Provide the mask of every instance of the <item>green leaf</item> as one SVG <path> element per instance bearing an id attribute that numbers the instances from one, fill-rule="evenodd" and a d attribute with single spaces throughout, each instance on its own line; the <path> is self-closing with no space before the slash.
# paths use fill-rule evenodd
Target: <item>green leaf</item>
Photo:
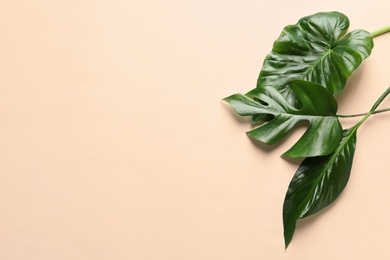
<path id="1" fill-rule="evenodd" d="M 358 125 L 344 131 L 342 140 L 335 152 L 328 156 L 308 158 L 303 161 L 291 181 L 285 199 L 283 209 L 283 215 L 285 246 L 287 248 L 293 236 L 295 229 L 297 220 L 306 217 L 315 213 L 331 204 L 338 197 L 345 187 L 349 179 L 356 143 L 356 132 Z"/>
<path id="2" fill-rule="evenodd" d="M 290 82 L 289 86 L 297 97 L 301 104 L 293 105 L 289 104 L 286 99 L 275 88 L 269 87 L 265 87 L 261 89 L 256 89 L 249 94 L 254 98 L 252 100 L 248 95 L 236 94 L 223 99 L 230 104 L 237 113 L 243 116 L 255 116 L 255 118 L 266 117 L 262 115 L 271 115 L 272 117 L 268 123 L 264 124 L 259 127 L 247 132 L 248 135 L 267 144 L 274 144 L 282 140 L 300 121 L 309 121 L 310 125 L 304 134 L 284 155 L 295 158 L 310 157 L 330 154 L 336 149 L 342 137 L 342 129 L 337 117 L 335 115 L 337 111 L 337 104 L 334 98 L 326 89 L 319 85 L 314 83 L 300 80 L 295 80 Z"/>
<path id="3" fill-rule="evenodd" d="M 348 78 L 371 53 L 373 46 L 373 41 L 372 36 L 369 32 L 362 30 L 355 30 L 341 38 L 349 26 L 349 21 L 347 17 L 341 13 L 337 12 L 322 12 L 309 16 L 305 17 L 299 20 L 297 24 L 286 26 L 283 30 L 280 36 L 274 43 L 272 51 L 265 59 L 264 63 L 257 82 L 257 87 L 271 86 L 279 90 L 288 101 L 293 104 L 296 100 L 295 96 L 288 87 L 288 82 L 294 79 L 301 79 L 317 83 L 327 88 L 329 92 L 334 95 L 340 92 L 344 87 Z"/>

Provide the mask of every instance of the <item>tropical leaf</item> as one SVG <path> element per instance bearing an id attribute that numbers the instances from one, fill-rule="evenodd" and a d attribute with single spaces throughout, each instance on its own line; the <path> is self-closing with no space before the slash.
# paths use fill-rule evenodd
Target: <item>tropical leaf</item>
<path id="1" fill-rule="evenodd" d="M 280 36 L 274 43 L 272 51 L 265 59 L 264 63 L 257 82 L 257 89 L 266 86 L 271 86 L 279 90 L 289 103 L 293 103 L 297 100 L 292 91 L 288 86 L 288 82 L 294 79 L 301 79 L 317 83 L 325 87 L 333 95 L 339 93 L 344 87 L 348 78 L 370 54 L 373 47 L 373 41 L 372 36 L 369 32 L 362 30 L 354 30 L 341 38 L 349 26 L 349 20 L 344 14 L 337 12 L 323 12 L 308 16 L 299 20 L 297 24 L 286 26 L 283 30 Z"/>
<path id="2" fill-rule="evenodd" d="M 328 156 L 308 158 L 303 161 L 298 169 L 289 185 L 286 196 L 284 201 L 283 212 L 285 247 L 287 248 L 293 236 L 295 229 L 297 220 L 313 214 L 326 207 L 336 200 L 347 184 L 350 175 L 356 143 L 356 131 L 358 126 L 343 131 L 343 138 L 335 152 Z"/>
<path id="3" fill-rule="evenodd" d="M 248 135 L 267 144 L 273 144 L 282 140 L 300 121 L 309 121 L 310 125 L 304 134 L 284 155 L 295 158 L 310 157 L 330 154 L 336 149 L 342 137 L 342 129 L 337 117 L 335 115 L 337 111 L 337 104 L 333 96 L 323 87 L 315 83 L 299 80 L 289 82 L 289 86 L 300 102 L 298 105 L 291 105 L 287 101 L 275 88 L 270 87 L 266 87 L 252 91 L 250 95 L 236 94 L 223 99 L 230 104 L 237 113 L 243 116 L 254 116 L 261 119 L 271 115 L 272 119 L 268 123 L 264 124 L 259 127 L 247 132 Z"/>

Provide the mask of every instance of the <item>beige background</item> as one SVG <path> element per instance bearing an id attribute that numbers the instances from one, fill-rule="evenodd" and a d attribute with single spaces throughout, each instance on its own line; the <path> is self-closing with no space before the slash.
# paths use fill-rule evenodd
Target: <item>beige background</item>
<path id="1" fill-rule="evenodd" d="M 254 87 L 263 59 L 285 25 L 295 23 L 301 17 L 320 11 L 338 10 L 349 16 L 352 29 L 361 28 L 371 31 L 390 24 L 388 1 L 261 1 L 183 0 L 154 1 L 84 0 L 80 1 L 24 0 L 2 1 L 0 7 L 0 259 L 55 259 L 204 260 L 311 259 L 390 259 L 389 162 L 388 158 L 390 115 L 375 115 L 361 127 L 350 183 L 337 203 L 317 216 L 301 221 L 289 249 L 284 253 L 281 211 L 286 188 L 299 163 L 284 160 L 278 156 L 297 140 L 304 129 L 299 129 L 284 142 L 272 148 L 262 149 L 249 140 L 244 132 L 250 129 L 249 120 L 236 117 L 227 105 L 220 102 L 222 98 L 233 93 L 247 91 Z M 341 114 L 367 111 L 378 97 L 390 84 L 390 34 L 376 38 L 373 54 L 351 78 L 345 91 L 339 97 Z M 345 126 L 352 125 L 357 119 L 342 120 Z M 381 107 L 390 107 L 389 98 Z"/>

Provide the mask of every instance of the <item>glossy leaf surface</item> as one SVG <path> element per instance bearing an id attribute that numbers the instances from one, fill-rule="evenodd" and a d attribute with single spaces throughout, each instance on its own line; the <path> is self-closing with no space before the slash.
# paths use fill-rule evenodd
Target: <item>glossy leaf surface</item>
<path id="1" fill-rule="evenodd" d="M 349 76 L 355 71 L 365 58 L 369 56 L 373 47 L 372 35 L 364 30 L 355 30 L 340 38 L 346 31 L 349 26 L 349 21 L 346 16 L 338 12 L 322 12 L 309 16 L 305 17 L 299 20 L 297 24 L 286 26 L 283 30 L 280 36 L 274 43 L 272 51 L 265 59 L 264 63 L 257 82 L 257 87 L 271 86 L 279 90 L 290 103 L 294 103 L 296 99 L 292 91 L 288 87 L 288 82 L 294 79 L 301 79 L 317 83 L 327 88 L 329 92 L 334 95 L 340 92 L 344 87 Z"/>
<path id="2" fill-rule="evenodd" d="M 324 88 L 317 84 L 310 82 L 298 80 L 290 81 L 289 87 L 301 103 L 298 105 L 290 105 L 284 96 L 274 88 L 270 87 L 255 90 L 250 93 L 251 99 L 248 95 L 236 94 L 223 99 L 230 104 L 237 113 L 243 116 L 253 116 L 256 118 L 267 117 L 264 115 L 272 115 L 272 119 L 267 123 L 248 132 L 248 135 L 258 140 L 268 144 L 275 144 L 284 138 L 299 122 L 304 121 L 310 122 L 310 126 L 303 135 L 284 155 L 290 157 L 297 158 L 327 155 L 333 152 L 338 145 L 342 137 L 342 129 L 337 117 L 335 115 L 337 111 L 337 104 L 333 96 Z"/>
<path id="3" fill-rule="evenodd" d="M 293 236 L 295 229 L 297 220 L 306 217 L 315 213 L 331 204 L 341 193 L 347 184 L 350 175 L 356 143 L 356 127 L 350 129 L 344 130 L 343 138 L 335 152 L 330 155 L 322 157 L 307 158 L 301 164 L 290 183 L 285 199 L 283 209 L 284 235 L 286 249 L 289 244 Z"/>

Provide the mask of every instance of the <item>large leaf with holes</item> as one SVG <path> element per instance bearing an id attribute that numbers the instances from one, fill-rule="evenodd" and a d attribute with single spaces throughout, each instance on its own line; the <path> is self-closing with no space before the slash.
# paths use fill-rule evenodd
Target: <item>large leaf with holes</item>
<path id="1" fill-rule="evenodd" d="M 291 181 L 285 199 L 283 209 L 284 235 L 286 249 L 289 244 L 293 236 L 295 229 L 297 220 L 306 217 L 315 213 L 331 204 L 341 193 L 347 184 L 350 175 L 356 143 L 356 127 L 344 131 L 343 138 L 335 152 L 327 156 L 308 158 L 303 161 Z"/>
<path id="2" fill-rule="evenodd" d="M 283 30 L 280 36 L 274 43 L 272 51 L 265 59 L 264 63 L 257 82 L 257 87 L 271 86 L 279 90 L 291 104 L 295 102 L 296 98 L 287 83 L 294 79 L 301 79 L 317 83 L 325 87 L 328 91 L 334 95 L 340 92 L 344 87 L 348 78 L 359 66 L 365 58 L 369 56 L 373 47 L 372 35 L 366 31 L 362 30 L 355 30 L 343 36 L 349 26 L 349 21 L 347 17 L 341 13 L 337 12 L 323 12 L 308 16 L 299 20 L 297 24 L 286 26 Z"/>
<path id="3" fill-rule="evenodd" d="M 248 132 L 248 135 L 258 140 L 268 144 L 275 144 L 284 138 L 299 122 L 307 121 L 311 124 L 303 135 L 284 155 L 290 157 L 297 158 L 327 155 L 333 152 L 338 145 L 342 137 L 342 129 L 337 117 L 335 115 L 337 111 L 337 104 L 333 96 L 323 87 L 315 83 L 299 80 L 294 80 L 289 83 L 289 87 L 301 103 L 297 105 L 289 104 L 284 96 L 274 88 L 265 86 L 266 87 L 252 91 L 250 96 L 239 94 L 232 95 L 224 99 L 230 104 L 237 113 L 243 116 L 257 116 L 271 115 L 272 119 L 268 122 Z"/>

